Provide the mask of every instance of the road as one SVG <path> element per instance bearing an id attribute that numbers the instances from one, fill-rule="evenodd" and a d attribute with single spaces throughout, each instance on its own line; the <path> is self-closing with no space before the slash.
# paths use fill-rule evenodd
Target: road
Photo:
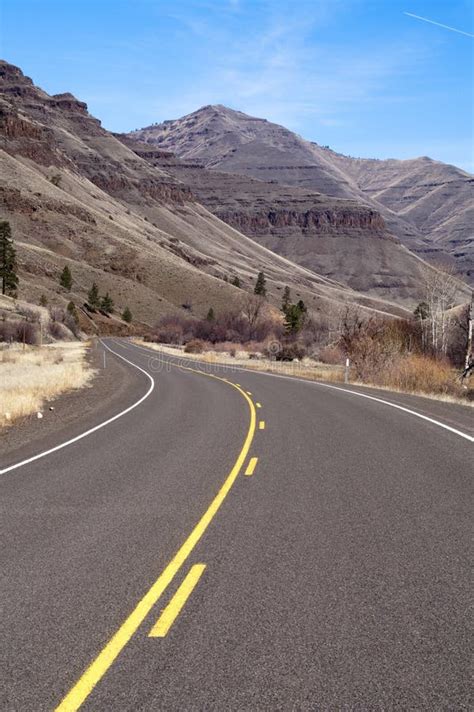
<path id="1" fill-rule="evenodd" d="M 0 709 L 9 711 L 80 710 L 458 710 L 470 708 L 468 679 L 469 651 L 468 625 L 472 446 L 472 410 L 384 393 L 378 396 L 431 419 L 344 390 L 252 372 L 209 369 L 195 362 L 184 362 L 117 339 L 104 340 L 108 356 L 135 372 L 133 390 L 122 393 L 116 419 L 103 426 L 90 417 L 89 434 L 47 454 L 41 454 L 61 444 L 50 433 L 35 457 L 28 445 L 1 473 L 1 636 Z"/>

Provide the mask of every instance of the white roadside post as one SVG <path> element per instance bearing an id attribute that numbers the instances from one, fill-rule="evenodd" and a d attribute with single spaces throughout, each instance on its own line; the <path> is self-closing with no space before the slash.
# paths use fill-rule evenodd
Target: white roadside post
<path id="1" fill-rule="evenodd" d="M 349 376 L 350 362 L 348 356 L 346 359 L 345 366 L 345 368 L 344 381 L 346 385 L 349 381 Z"/>

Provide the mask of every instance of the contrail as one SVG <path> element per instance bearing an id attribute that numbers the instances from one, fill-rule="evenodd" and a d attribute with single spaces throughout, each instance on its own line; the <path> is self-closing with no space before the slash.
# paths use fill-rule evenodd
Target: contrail
<path id="1" fill-rule="evenodd" d="M 463 31 L 429 19 L 408 12 L 404 12 L 403 14 L 422 21 L 444 28 L 457 33 L 462 34 L 469 37 L 474 37 L 474 34 Z"/>

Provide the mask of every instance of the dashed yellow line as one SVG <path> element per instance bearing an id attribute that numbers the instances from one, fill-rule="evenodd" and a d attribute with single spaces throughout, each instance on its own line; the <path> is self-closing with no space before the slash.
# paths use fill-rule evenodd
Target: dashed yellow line
<path id="1" fill-rule="evenodd" d="M 260 409 L 262 407 L 261 403 L 257 402 L 256 405 L 256 407 Z"/>
<path id="2" fill-rule="evenodd" d="M 205 563 L 192 566 L 185 578 L 174 595 L 149 633 L 149 637 L 165 637 L 197 584 L 206 567 Z"/>
<path id="3" fill-rule="evenodd" d="M 256 429 L 256 411 L 253 402 L 243 390 L 234 383 L 228 384 L 237 389 L 248 403 L 250 414 L 249 428 L 241 450 L 233 467 L 213 500 L 206 511 L 172 559 L 133 610 L 56 708 L 56 712 L 76 712 L 108 670 L 148 615 L 153 607 L 185 562 L 209 526 L 234 483 L 247 457 Z M 179 368 L 222 381 L 221 377 L 188 367 L 175 365 Z"/>
<path id="4" fill-rule="evenodd" d="M 253 394 L 249 391 L 245 392 L 248 393 L 246 394 L 250 396 Z"/>
<path id="5" fill-rule="evenodd" d="M 258 457 L 252 457 L 250 460 L 246 470 L 245 473 L 246 476 L 250 476 L 253 475 L 258 461 Z"/>
<path id="6" fill-rule="evenodd" d="M 265 421 L 261 420 L 260 422 L 259 420 L 259 428 L 260 430 L 264 430 L 265 428 Z"/>

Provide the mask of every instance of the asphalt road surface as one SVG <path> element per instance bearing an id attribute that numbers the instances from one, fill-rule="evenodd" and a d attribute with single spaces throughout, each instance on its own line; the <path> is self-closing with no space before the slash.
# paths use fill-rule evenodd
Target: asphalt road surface
<path id="1" fill-rule="evenodd" d="M 31 447 L 0 465 L 1 538 L 0 709 L 9 711 L 76 710 L 358 710 L 469 710 L 469 579 L 472 458 L 472 409 L 372 391 L 371 395 L 398 404 L 397 408 L 358 394 L 298 380 L 242 371 L 212 370 L 195 362 L 185 362 L 115 339 L 106 339 L 104 346 L 128 360 L 120 363 L 134 371 L 133 389 L 123 391 L 116 413 L 132 408 L 104 426 L 90 418 L 89 434 L 47 454 L 42 453 L 64 443 L 52 433 L 31 452 Z"/>

